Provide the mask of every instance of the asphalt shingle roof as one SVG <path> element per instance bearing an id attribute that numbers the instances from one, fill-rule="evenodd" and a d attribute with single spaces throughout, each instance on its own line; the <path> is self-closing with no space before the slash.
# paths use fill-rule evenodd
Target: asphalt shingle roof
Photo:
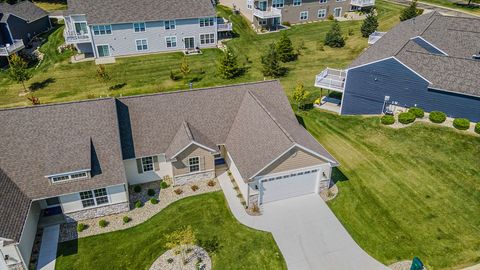
<path id="1" fill-rule="evenodd" d="M 216 15 L 214 7 L 211 0 L 118 0 L 68 0 L 68 14 L 85 14 L 89 24 L 104 24 L 121 23 L 169 20 L 208 17 L 212 17 Z"/>
<path id="2" fill-rule="evenodd" d="M 480 54 L 480 19 L 459 17 L 444 16 L 436 12 L 432 12 L 404 22 L 400 23 L 369 48 L 351 64 L 350 68 L 387 58 L 394 57 L 421 75 L 432 83 L 429 87 L 476 96 L 480 96 L 480 60 L 471 59 L 474 54 Z M 418 45 L 412 38 L 419 36 L 426 41 L 448 55 L 432 53 Z"/>
<path id="3" fill-rule="evenodd" d="M 5 22 L 10 14 L 12 14 L 28 21 L 34 21 L 43 17 L 48 16 L 48 13 L 31 2 L 29 1 L 22 1 L 12 5 L 7 3 L 0 3 L 0 21 Z M 1 15 L 3 12 L 3 16 Z"/>

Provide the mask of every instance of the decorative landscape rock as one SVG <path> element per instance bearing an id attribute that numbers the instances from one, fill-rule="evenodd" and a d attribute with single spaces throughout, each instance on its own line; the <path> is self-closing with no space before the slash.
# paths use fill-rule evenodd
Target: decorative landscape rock
<path id="1" fill-rule="evenodd" d="M 211 259 L 206 251 L 202 248 L 198 246 L 192 245 L 187 248 L 191 250 L 186 255 L 186 265 L 182 261 L 182 256 L 179 254 L 175 254 L 175 250 L 169 250 L 163 254 L 154 262 L 150 268 L 150 270 L 195 270 L 199 269 L 204 270 L 210 270 L 212 267 Z"/>

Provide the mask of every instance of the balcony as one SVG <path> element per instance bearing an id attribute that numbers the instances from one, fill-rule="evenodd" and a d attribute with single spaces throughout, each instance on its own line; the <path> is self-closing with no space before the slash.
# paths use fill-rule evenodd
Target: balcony
<path id="1" fill-rule="evenodd" d="M 19 40 L 14 40 L 13 44 L 8 44 L 0 45 L 0 56 L 8 56 L 24 48 L 25 48 L 25 46 L 22 39 L 17 39 Z"/>
<path id="2" fill-rule="evenodd" d="M 223 18 L 219 17 L 218 19 L 217 17 L 217 31 L 220 32 L 228 32 L 233 31 L 233 27 L 232 23 L 227 20 Z"/>
<path id="3" fill-rule="evenodd" d="M 374 6 L 375 4 L 375 0 L 351 0 L 351 4 L 352 6 L 365 7 Z"/>
<path id="4" fill-rule="evenodd" d="M 339 92 L 343 92 L 344 90 L 345 83 L 346 73 L 344 70 L 340 70 L 327 68 L 323 72 L 316 76 L 315 85 L 315 87 L 317 87 L 334 91 Z"/>
<path id="5" fill-rule="evenodd" d="M 373 45 L 375 43 L 382 37 L 387 33 L 385 32 L 378 32 L 376 31 L 370 35 L 368 39 L 368 43 L 369 45 Z"/>
<path id="6" fill-rule="evenodd" d="M 277 8 L 272 7 L 268 9 L 264 11 L 263 11 L 257 8 L 255 8 L 253 12 L 254 16 L 255 16 L 261 19 L 265 19 L 281 17 L 282 15 L 281 10 Z"/>
<path id="7" fill-rule="evenodd" d="M 64 34 L 65 40 L 67 44 L 85 43 L 90 42 L 91 42 L 91 36 L 87 33 L 74 31 L 70 31 L 66 28 L 65 27 Z"/>

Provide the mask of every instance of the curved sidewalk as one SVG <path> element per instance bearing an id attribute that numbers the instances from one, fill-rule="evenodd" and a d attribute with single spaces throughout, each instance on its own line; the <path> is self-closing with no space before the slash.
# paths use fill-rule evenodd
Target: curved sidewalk
<path id="1" fill-rule="evenodd" d="M 221 186 L 233 215 L 244 225 L 260 230 L 271 232 L 285 259 L 289 270 L 346 270 L 350 269 L 361 270 L 388 270 L 388 268 L 374 259 L 358 246 L 322 199 L 315 194 L 298 197 L 271 203 L 264 205 L 264 214 L 260 216 L 250 216 L 246 212 L 238 199 L 228 176 L 226 172 L 218 177 Z"/>

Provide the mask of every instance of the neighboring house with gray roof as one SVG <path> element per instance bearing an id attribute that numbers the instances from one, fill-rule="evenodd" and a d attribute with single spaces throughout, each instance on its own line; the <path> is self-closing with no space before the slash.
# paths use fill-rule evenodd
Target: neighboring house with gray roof
<path id="1" fill-rule="evenodd" d="M 475 122 L 480 121 L 480 19 L 444 16 L 436 12 L 432 12 L 401 23 L 385 34 L 354 61 L 347 70 L 341 71 L 328 69 L 317 76 L 315 85 L 319 87 L 343 93 L 341 108 L 341 114 L 381 114 L 396 107 L 420 107 L 428 111 L 436 110 L 445 112 L 449 117 L 463 117 Z"/>
<path id="2" fill-rule="evenodd" d="M 50 29 L 51 25 L 49 20 L 48 13 L 31 2 L 29 1 L 22 1 L 15 4 L 0 3 L 0 57 L 6 57 L 25 48 L 25 46 L 33 37 Z"/>
<path id="3" fill-rule="evenodd" d="M 123 0 L 68 0 L 68 7 L 65 18 L 66 25 L 64 34 L 66 42 L 75 45 L 80 52 L 97 58 L 122 56 L 169 51 L 192 51 L 203 48 L 208 48 L 217 46 L 218 32 L 231 30 L 231 24 L 226 25 L 222 20 L 217 20 L 215 8 L 211 0 L 141 0 L 137 1 Z"/>
<path id="4" fill-rule="evenodd" d="M 0 110 L 0 137 L 0 192 L 7 195 L 0 197 L 0 215 L 9 215 L 10 219 L 0 219 L 0 268 L 6 264 L 28 264 L 38 221 L 53 216 L 71 222 L 129 210 L 128 186 L 162 180 L 167 177 L 173 180 L 173 185 L 178 186 L 215 178 L 217 167 L 227 165 L 235 179 L 245 200 L 250 207 L 290 197 L 319 192 L 329 186 L 332 167 L 338 166 L 338 162 L 298 123 L 284 91 L 277 80 L 228 86 L 119 98 L 109 98 L 87 101 Z"/>

